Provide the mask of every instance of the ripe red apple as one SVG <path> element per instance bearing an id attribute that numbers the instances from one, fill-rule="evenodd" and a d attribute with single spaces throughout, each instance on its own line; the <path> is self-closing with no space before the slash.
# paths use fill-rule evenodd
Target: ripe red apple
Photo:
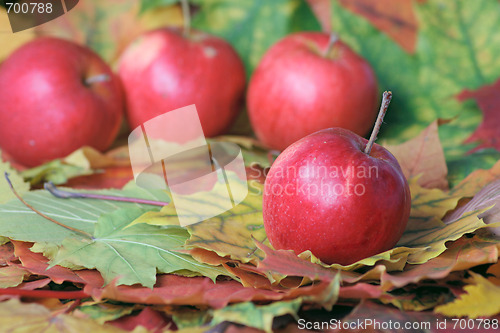
<path id="1" fill-rule="evenodd" d="M 26 166 L 34 166 L 53 159 L 65 156 L 84 145 L 88 145 L 100 150 L 105 150 L 113 141 L 118 132 L 123 115 L 123 94 L 119 80 L 101 58 L 90 49 L 65 40 L 47 37 L 43 37 L 30 42 L 15 51 L 0 67 L 0 148 L 6 151 L 17 161 Z"/>
<path id="2" fill-rule="evenodd" d="M 367 134 L 374 122 L 377 112 L 377 87 L 376 78 L 373 71 L 367 62 L 339 40 L 333 42 L 327 33 L 313 32 L 302 32 L 287 36 L 273 46 L 264 56 L 253 75 L 249 84 L 247 99 L 248 113 L 254 130 L 257 136 L 263 143 L 272 148 L 282 150 L 300 138 L 325 128 L 336 127 L 346 128 L 362 136 Z"/>
<path id="3" fill-rule="evenodd" d="M 410 212 L 411 202 L 409 186 L 396 159 L 388 150 L 376 144 L 366 153 L 367 140 L 348 130 L 340 128 L 332 128 L 319 131 L 296 142 L 282 152 L 272 166 L 266 178 L 263 199 L 263 213 L 265 229 L 272 245 L 277 249 L 292 249 L 298 254 L 308 249 L 324 262 L 330 264 L 334 263 L 346 265 L 390 249 L 397 243 L 405 229 Z"/>
<path id="4" fill-rule="evenodd" d="M 119 63 L 119 73 L 125 86 L 128 120 L 131 127 L 135 128 L 150 119 L 169 111 L 192 104 L 196 105 L 205 136 L 215 136 L 227 130 L 236 116 L 241 103 L 245 85 L 245 72 L 241 60 L 230 44 L 219 38 L 197 31 L 191 31 L 186 38 L 179 30 L 165 28 L 148 32 L 141 36 L 124 51 Z"/>

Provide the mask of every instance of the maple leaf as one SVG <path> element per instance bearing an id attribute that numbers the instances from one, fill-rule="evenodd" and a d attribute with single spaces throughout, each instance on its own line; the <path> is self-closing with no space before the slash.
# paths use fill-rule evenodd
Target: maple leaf
<path id="1" fill-rule="evenodd" d="M 100 324 L 115 320 L 128 315 L 136 310 L 143 309 L 140 305 L 135 304 L 128 306 L 121 304 L 115 304 L 99 301 L 92 301 L 81 302 L 83 303 L 77 308 L 73 314 L 76 316 L 81 317 L 91 318 Z"/>
<path id="2" fill-rule="evenodd" d="M 410 222 L 418 220 L 426 221 L 433 218 L 438 219 L 444 218 L 445 213 L 455 208 L 461 198 L 459 195 L 447 193 L 439 189 L 429 189 L 421 187 L 418 183 L 418 179 L 412 179 L 409 181 L 412 198 L 411 206 L 412 208 L 410 216 Z"/>
<path id="3" fill-rule="evenodd" d="M 448 171 L 444 154 L 439 138 L 438 129 L 438 120 L 433 122 L 416 137 L 403 143 L 396 145 L 384 145 L 397 159 L 402 169 L 404 175 L 408 179 L 420 176 L 417 181 L 420 186 L 427 188 L 438 188 L 444 190 L 448 190 L 448 184 L 447 177 Z"/>
<path id="4" fill-rule="evenodd" d="M 190 237 L 186 244 L 186 248 L 199 248 L 206 249 L 216 252 L 220 257 L 229 256 L 233 259 L 243 262 L 253 261 L 261 255 L 253 242 L 252 237 L 263 242 L 267 240 L 263 223 L 262 210 L 262 202 L 263 184 L 253 181 L 248 183 L 248 195 L 243 201 L 232 209 L 217 216 L 187 227 Z M 154 225 L 178 225 L 177 212 L 173 205 L 164 206 L 159 212 L 148 212 L 134 221 L 132 224 L 143 223 Z M 199 211 L 205 211 L 217 205 L 217 200 L 215 195 L 213 200 L 198 200 L 190 205 L 190 210 L 182 213 L 187 216 L 191 214 L 196 217 Z M 217 183 L 212 191 L 216 193 L 217 189 L 226 190 L 225 184 Z M 247 186 L 247 183 L 236 182 L 236 186 Z"/>
<path id="5" fill-rule="evenodd" d="M 138 208 L 117 209 L 119 210 L 101 216 L 97 221 L 92 239 L 78 238 L 67 238 L 63 240 L 61 245 L 51 263 L 51 267 L 55 265 L 69 266 L 76 265 L 91 269 L 96 268 L 103 276 L 106 284 L 118 278 L 117 284 L 127 284 L 131 285 L 137 283 L 152 288 L 156 281 L 156 272 L 167 273 L 187 271 L 186 274 L 201 274 L 214 280 L 219 275 L 228 273 L 223 269 L 199 263 L 190 256 L 176 251 L 181 250 L 189 234 L 184 228 L 177 226 L 158 227 L 145 224 L 139 224 L 127 228 L 131 221 L 143 214 L 145 210 Z"/>
<path id="6" fill-rule="evenodd" d="M 480 144 L 471 151 L 476 151 L 485 148 L 491 147 L 500 151 L 500 92 L 500 79 L 494 83 L 489 85 L 485 85 L 475 90 L 463 90 L 457 97 L 460 102 L 469 99 L 475 99 L 479 107 L 482 111 L 484 115 L 482 122 L 473 133 L 464 141 L 467 143 L 479 142 Z"/>
<path id="7" fill-rule="evenodd" d="M 209 326 L 214 326 L 220 323 L 227 321 L 244 325 L 262 330 L 268 333 L 273 333 L 272 327 L 273 319 L 276 317 L 288 314 L 292 316 L 297 320 L 299 319 L 297 313 L 300 308 L 302 301 L 301 299 L 296 299 L 291 301 L 283 301 L 277 302 L 267 305 L 256 305 L 251 302 L 246 302 L 228 306 L 222 309 L 218 309 L 212 312 L 212 319 Z"/>
<path id="8" fill-rule="evenodd" d="M 426 247 L 426 251 L 408 255 L 408 263 L 420 264 L 434 258 L 446 250 L 445 242 L 456 240 L 465 234 L 473 232 L 478 229 L 488 226 L 477 217 L 484 211 L 480 210 L 463 214 L 459 219 L 455 220 L 448 224 L 444 224 L 440 219 L 433 218 L 423 221 L 414 221 L 410 220 L 408 226 L 398 244 L 399 246 L 414 247 Z"/>
<path id="9" fill-rule="evenodd" d="M 264 272 L 276 272 L 285 275 L 309 277 L 314 280 L 317 279 L 329 282 L 339 278 L 339 274 L 338 271 L 330 270 L 309 261 L 304 260 L 296 256 L 293 251 L 279 250 L 273 250 L 259 242 L 256 242 L 257 246 L 266 253 L 264 260 L 258 262 L 257 269 Z"/>
<path id="10" fill-rule="evenodd" d="M 46 276 L 50 278 L 54 282 L 60 284 L 66 281 L 77 283 L 86 283 L 75 272 L 70 269 L 60 266 L 49 267 L 48 259 L 40 253 L 31 252 L 30 247 L 34 244 L 25 242 L 13 241 L 15 254 L 21 262 L 22 268 L 35 275 Z"/>
<path id="11" fill-rule="evenodd" d="M 412 0 L 380 0 L 376 1 L 364 0 L 340 0 L 340 4 L 347 9 L 366 18 L 373 26 L 385 33 L 403 48 L 408 53 L 413 54 L 416 48 L 418 27 L 418 23 Z"/>
<path id="12" fill-rule="evenodd" d="M 56 198 L 46 190 L 30 191 L 23 196 L 25 200 L 46 215 L 57 220 L 61 223 L 88 233 L 92 233 L 100 215 L 120 208 L 135 207 L 140 207 L 144 209 L 157 209 L 147 205 L 122 202 L 112 202 L 104 200 L 88 199 L 64 199 Z M 14 199 L 0 206 L 0 235 L 16 240 L 32 242 L 44 242 L 59 245 L 65 238 L 76 236 L 74 232 L 57 225 L 45 219 L 26 207 L 18 199 Z M 94 193 L 162 201 L 168 201 L 168 195 L 162 191 L 150 191 L 141 188 L 131 183 L 122 190 L 107 190 L 95 191 Z"/>
<path id="13" fill-rule="evenodd" d="M 339 299 L 361 300 L 366 299 L 376 299 L 381 297 L 383 293 L 380 286 L 369 283 L 358 283 L 351 285 L 341 286 L 339 290 Z"/>
<path id="14" fill-rule="evenodd" d="M 234 280 L 222 280 L 214 282 L 207 277 L 185 277 L 172 274 L 164 274 L 158 275 L 157 281 L 153 289 L 148 288 L 138 285 L 129 286 L 117 285 L 113 282 L 104 286 L 102 277 L 94 271 L 83 271 L 77 273 L 87 282 L 83 290 L 97 300 L 108 299 L 130 303 L 153 304 L 208 306 L 216 309 L 224 307 L 231 303 L 251 301 L 259 302 L 295 299 L 301 297 L 306 301 L 321 305 L 330 306 L 337 295 L 338 283 L 321 283 L 290 289 L 286 288 L 262 289 L 247 287 Z"/>
<path id="15" fill-rule="evenodd" d="M 500 313 L 500 288 L 489 281 L 485 278 L 478 274 L 471 272 L 472 277 L 469 281 L 472 283 L 464 287 L 466 293 L 461 295 L 460 297 L 452 302 L 436 307 L 434 312 L 449 316 L 474 318 L 490 316 Z"/>
<path id="16" fill-rule="evenodd" d="M 490 36 L 491 40 L 497 40 L 500 36 L 499 32 L 493 28 L 500 19 L 499 3 L 495 1 L 476 2 L 459 0 L 430 0 L 423 3 L 411 2 L 418 19 L 418 41 L 414 56 L 410 56 L 395 43 L 363 18 L 344 8 L 339 0 L 333 0 L 332 5 L 332 20 L 335 30 L 345 42 L 366 59 L 374 67 L 380 86 L 391 88 L 394 93 L 391 109 L 384 120 L 389 124 L 382 131 L 380 136 L 393 142 L 410 139 L 436 119 L 453 119 L 448 123 L 443 125 L 438 129 L 448 164 L 452 163 L 456 166 L 469 165 L 474 161 L 473 167 L 477 168 L 483 163 L 490 162 L 490 154 L 475 154 L 464 156 L 475 145 L 462 143 L 475 130 L 481 119 L 481 112 L 471 103 L 462 103 L 454 97 L 465 89 L 476 89 L 497 80 L 500 75 L 500 66 L 494 59 L 500 51 L 499 43 L 488 42 L 486 38 L 476 38 L 476 36 Z M 456 182 L 465 176 L 463 169 L 455 170 L 451 177 Z M 481 20 L 476 20 L 476 15 L 481 15 Z"/>
<path id="17" fill-rule="evenodd" d="M 424 279 L 441 279 L 446 277 L 450 272 L 455 271 L 463 270 L 483 264 L 492 263 L 497 262 L 499 253 L 496 240 L 487 238 L 480 237 L 476 235 L 472 238 L 464 237 L 454 242 L 439 256 L 419 265 L 407 265 L 403 272 L 396 272 L 388 273 L 383 270 L 380 278 L 382 287 L 385 290 L 402 287 L 412 283 L 417 283 Z"/>
<path id="18" fill-rule="evenodd" d="M 64 158 L 53 160 L 36 167 L 22 171 L 21 175 L 33 185 L 42 183 L 47 181 L 51 181 L 55 184 L 62 184 L 67 183 L 68 179 L 80 176 L 90 175 L 95 173 L 97 169 L 103 168 L 115 165 L 115 160 L 90 147 L 82 147 Z"/>
<path id="19" fill-rule="evenodd" d="M 500 226 L 498 226 L 500 222 L 500 180 L 497 181 L 490 183 L 481 190 L 466 204 L 458 208 L 451 214 L 446 217 L 445 221 L 453 220 L 467 211 L 482 209 L 489 209 L 479 216 L 479 217 L 483 219 L 486 224 L 497 225 L 497 228 L 493 227 L 488 230 L 500 236 Z"/>
<path id="20" fill-rule="evenodd" d="M 6 288 L 13 287 L 17 286 L 23 282 L 24 278 L 29 273 L 25 269 L 15 266 L 6 266 L 4 267 L 0 267 L 0 288 Z"/>

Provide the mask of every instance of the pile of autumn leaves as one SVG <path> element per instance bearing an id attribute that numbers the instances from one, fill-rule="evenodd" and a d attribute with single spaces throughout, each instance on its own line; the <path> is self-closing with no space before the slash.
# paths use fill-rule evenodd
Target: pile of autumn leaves
<path id="1" fill-rule="evenodd" d="M 229 321 L 271 332 L 273 318 L 287 314 L 297 318 L 298 309 L 331 308 L 338 303 L 354 306 L 364 299 L 359 307 L 373 307 L 389 312 L 395 307 L 408 311 L 432 310 L 436 316 L 466 316 L 472 318 L 495 315 L 500 312 L 500 266 L 498 262 L 500 239 L 487 225 L 500 226 L 500 209 L 491 206 L 500 201 L 500 161 L 491 170 L 476 170 L 451 190 L 447 188 L 445 161 L 437 133 L 438 125 L 433 123 L 417 137 L 401 145 L 388 147 L 398 159 L 409 181 L 412 195 L 412 210 L 407 229 L 396 248 L 346 267 L 323 264 L 309 252 L 297 256 L 291 252 L 271 250 L 262 223 L 262 184 L 255 180 L 250 181 L 250 194 L 243 203 L 222 215 L 186 229 L 177 225 L 174 208 L 169 205 L 160 209 L 136 204 L 103 202 L 85 199 L 56 199 L 44 190 L 30 191 L 20 176 L 6 164 L 0 164 L 0 171 L 9 171 L 15 186 L 26 201 L 53 218 L 93 235 L 90 239 L 53 224 L 28 209 L 12 196 L 4 180 L 0 180 L 0 235 L 4 236 L 0 250 L 0 286 L 3 299 L 12 299 L 0 304 L 0 326 L 16 328 L 20 325 L 33 325 L 37 328 L 53 325 L 50 318 L 57 317 L 61 325 L 95 328 L 106 322 L 129 329 L 151 319 L 165 329 L 177 327 L 192 332 L 196 327 L 201 330 Z M 168 201 L 166 193 L 146 191 L 131 183 L 121 190 L 102 190 L 101 193 Z M 250 139 L 224 138 L 240 144 L 247 159 L 265 156 L 266 152 L 259 152 Z M 14 318 L 28 315 L 34 321 L 21 324 Z M 14 300 L 20 296 L 28 296 L 32 303 Z M 119 329 L 111 326 L 101 326 L 111 332 Z M 205 202 L 192 209 L 203 209 Z"/>

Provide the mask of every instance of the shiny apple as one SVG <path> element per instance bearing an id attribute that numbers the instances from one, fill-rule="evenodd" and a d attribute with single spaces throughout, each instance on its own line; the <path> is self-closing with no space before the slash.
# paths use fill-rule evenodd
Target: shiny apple
<path id="1" fill-rule="evenodd" d="M 63 157 L 83 146 L 91 146 L 102 151 L 109 147 L 117 135 L 123 116 L 124 105 L 122 88 L 118 78 L 112 72 L 109 66 L 96 54 L 88 48 L 65 40 L 48 37 L 42 37 L 23 45 L 9 56 L 0 66 L 0 149 L 6 151 L 18 162 L 26 166 L 34 166 L 53 159 Z"/>
<path id="2" fill-rule="evenodd" d="M 119 73 L 126 89 L 127 117 L 131 128 L 136 128 L 148 120 L 165 113 L 195 103 L 205 136 L 214 136 L 224 133 L 231 125 L 241 106 L 245 84 L 245 71 L 241 60 L 229 43 L 217 37 L 201 32 L 192 30 L 187 36 L 177 29 L 164 28 L 148 32 L 141 36 L 125 50 L 119 61 Z"/>
<path id="3" fill-rule="evenodd" d="M 402 235 L 409 217 L 411 202 L 409 186 L 395 157 L 388 150 L 375 143 L 369 154 L 365 153 L 367 140 L 348 130 L 340 128 L 332 128 L 319 131 L 296 142 L 282 152 L 272 166 L 266 179 L 263 200 L 263 214 L 265 227 L 269 240 L 275 249 L 292 249 L 298 254 L 308 249 L 325 263 L 348 265 L 362 259 L 385 251 L 394 247 Z"/>

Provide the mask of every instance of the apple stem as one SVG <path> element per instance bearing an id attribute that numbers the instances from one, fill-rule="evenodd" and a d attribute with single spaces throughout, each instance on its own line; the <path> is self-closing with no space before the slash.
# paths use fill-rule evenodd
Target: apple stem
<path id="1" fill-rule="evenodd" d="M 66 225 L 53 219 L 50 217 L 39 211 L 25 201 L 17 192 L 14 187 L 9 178 L 9 174 L 6 172 L 4 172 L 4 175 L 7 182 L 11 190 L 16 197 L 28 208 L 37 214 L 46 219 L 64 228 L 84 236 L 91 239 L 94 237 L 91 234 L 86 232 Z"/>
<path id="2" fill-rule="evenodd" d="M 190 10 L 189 4 L 188 0 L 181 0 L 181 3 L 183 16 L 184 32 L 183 31 L 184 37 L 188 37 L 190 34 L 191 23 Z"/>
<path id="3" fill-rule="evenodd" d="M 66 199 L 71 198 L 88 198 L 93 199 L 115 201 L 126 202 L 159 206 L 165 206 L 169 204 L 168 202 L 157 201 L 144 199 L 124 197 L 116 196 L 95 194 L 89 193 L 84 193 L 70 192 L 62 190 L 58 188 L 51 182 L 44 183 L 44 188 L 57 198 L 62 198 Z"/>
<path id="4" fill-rule="evenodd" d="M 85 79 L 85 85 L 89 86 L 95 83 L 104 82 L 110 81 L 111 77 L 107 74 L 98 74 Z"/>
<path id="5" fill-rule="evenodd" d="M 381 105 L 376 122 L 371 134 L 370 138 L 367 144 L 364 152 L 368 155 L 370 155 L 373 144 L 374 144 L 382 124 L 383 120 L 384 117 L 387 111 L 389 105 L 392 98 L 392 92 L 390 91 L 385 91 L 383 94 L 383 98 L 381 104 Z"/>
<path id="6" fill-rule="evenodd" d="M 339 35 L 333 32 L 330 35 L 329 41 L 325 52 L 324 55 L 324 57 L 328 57 L 332 49 L 336 43 L 339 39 Z"/>

